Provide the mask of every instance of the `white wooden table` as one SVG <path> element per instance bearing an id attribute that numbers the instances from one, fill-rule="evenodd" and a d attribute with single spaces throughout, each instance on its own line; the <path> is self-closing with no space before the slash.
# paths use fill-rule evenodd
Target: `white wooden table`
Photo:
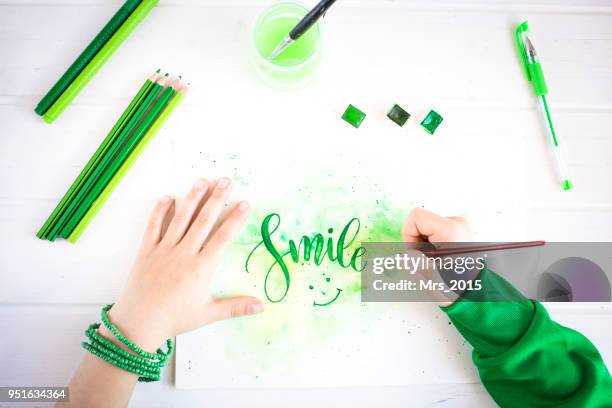
<path id="1" fill-rule="evenodd" d="M 273 93 L 259 84 L 247 60 L 251 22 L 268 1 L 252 0 L 163 0 L 55 125 L 48 126 L 34 115 L 32 108 L 121 2 L 98 0 L 0 0 L 0 233 L 0 385 L 64 385 L 79 361 L 84 328 L 98 317 L 100 306 L 113 300 L 120 291 L 153 199 L 167 193 L 180 193 L 194 180 L 175 170 L 183 161 L 184 144 L 208 146 L 206 138 L 231 133 L 238 149 L 257 133 L 257 119 L 264 107 L 280 105 L 286 97 L 303 109 L 308 101 L 327 114 L 334 114 L 358 99 L 369 109 L 381 112 L 394 101 L 429 101 L 444 108 L 445 118 L 459 136 L 491 137 L 500 150 L 477 152 L 488 157 L 504 156 L 504 142 L 515 137 L 523 140 L 527 177 L 525 201 L 529 237 L 554 241 L 612 241 L 612 0 L 490 0 L 484 1 L 341 0 L 329 16 L 325 34 L 326 57 L 319 85 L 328 95 L 304 91 L 299 102 L 294 95 Z M 161 65 L 163 69 L 186 75 L 193 83 L 192 94 L 121 184 L 77 246 L 39 242 L 34 235 L 103 136 L 99 130 L 109 128 L 147 73 Z M 176 391 L 171 367 L 160 384 L 138 386 L 131 407 L 235 406 L 321 406 L 494 406 L 483 387 L 477 383 L 353 389 Z M 571 194 L 558 191 L 532 95 L 516 60 L 511 29 L 525 18 L 531 22 L 551 91 L 550 99 L 557 127 L 568 148 L 567 160 L 576 188 Z M 589 336 L 612 366 L 612 313 L 609 305 L 549 305 L 553 317 Z M 232 122 L 231 102 L 252 110 L 243 123 Z M 405 62 L 401 94 L 386 75 Z M 206 135 L 201 135 L 197 117 L 206 117 Z M 340 124 L 337 132 L 356 137 Z"/>

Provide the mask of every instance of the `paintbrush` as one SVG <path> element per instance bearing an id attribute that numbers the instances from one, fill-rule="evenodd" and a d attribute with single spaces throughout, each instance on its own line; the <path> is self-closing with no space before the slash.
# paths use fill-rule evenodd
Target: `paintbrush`
<path id="1" fill-rule="evenodd" d="M 273 60 L 288 48 L 292 43 L 296 41 L 316 23 L 327 11 L 335 2 L 337 0 L 322 0 L 295 26 L 289 34 L 272 52 L 268 57 L 269 62 Z"/>
<path id="2" fill-rule="evenodd" d="M 542 246 L 547 243 L 544 241 L 525 241 L 527 242 L 506 243 L 494 244 L 478 246 L 459 248 L 436 249 L 423 251 L 424 255 L 431 257 L 438 257 L 454 255 L 458 254 L 493 251 L 515 249 Z"/>

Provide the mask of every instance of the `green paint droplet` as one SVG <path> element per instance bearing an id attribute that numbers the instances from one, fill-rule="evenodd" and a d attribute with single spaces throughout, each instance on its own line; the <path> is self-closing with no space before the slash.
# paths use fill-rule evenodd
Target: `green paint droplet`
<path id="1" fill-rule="evenodd" d="M 330 282 L 331 279 L 328 277 L 324 280 L 326 280 L 326 282 Z"/>
<path id="2" fill-rule="evenodd" d="M 333 232 L 333 228 L 329 228 L 328 231 L 329 234 L 332 234 Z"/>
<path id="3" fill-rule="evenodd" d="M 312 286 L 311 284 L 309 287 L 310 290 L 313 290 L 314 288 L 313 284 Z"/>

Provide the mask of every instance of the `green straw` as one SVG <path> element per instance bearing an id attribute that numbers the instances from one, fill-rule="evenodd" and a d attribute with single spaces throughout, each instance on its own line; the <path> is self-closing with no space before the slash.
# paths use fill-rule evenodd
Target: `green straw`
<path id="1" fill-rule="evenodd" d="M 117 154 L 117 155 L 91 189 L 74 214 L 60 232 L 60 236 L 67 239 L 81 220 L 126 160 L 148 130 L 156 120 L 175 92 L 169 85 L 152 107 L 137 129 Z"/>
<path id="2" fill-rule="evenodd" d="M 133 115 L 136 109 L 140 104 L 152 86 L 153 82 L 150 77 L 142 86 L 134 98 L 125 110 L 119 120 L 114 126 L 75 181 L 37 234 L 37 237 L 44 239 L 46 238 L 50 228 L 54 225 L 58 218 L 63 212 L 68 202 L 73 199 L 77 192 L 86 182 L 95 167 L 110 147 L 125 124 Z"/>
<path id="3" fill-rule="evenodd" d="M 41 116 L 45 114 L 51 106 L 60 96 L 83 70 L 110 38 L 127 19 L 143 0 L 127 0 L 124 4 L 115 14 L 83 51 L 54 85 L 41 100 L 35 108 L 35 112 Z"/>
<path id="4" fill-rule="evenodd" d="M 72 233 L 68 237 L 69 242 L 76 243 L 91 222 L 122 180 L 155 135 L 161 128 L 183 99 L 185 94 L 178 92 L 170 101 L 159 117 L 154 123 L 117 172 L 81 220 Z"/>
<path id="5" fill-rule="evenodd" d="M 57 119 L 60 115 L 108 60 L 118 48 L 129 36 L 138 25 L 157 3 L 160 0 L 143 0 L 140 4 L 87 65 L 72 83 L 68 87 L 49 109 L 45 114 L 43 118 L 45 122 L 50 123 Z"/>
<path id="6" fill-rule="evenodd" d="M 95 166 L 87 182 L 78 190 L 74 199 L 70 201 L 67 208 L 56 223 L 51 229 L 48 236 L 49 240 L 53 241 L 59 232 L 72 215 L 91 187 L 96 181 L 127 139 L 129 134 L 134 130 L 162 89 L 161 85 L 155 83 L 135 113 L 130 119 L 126 125 L 115 139 L 107 152 L 102 157 L 99 163 Z"/>

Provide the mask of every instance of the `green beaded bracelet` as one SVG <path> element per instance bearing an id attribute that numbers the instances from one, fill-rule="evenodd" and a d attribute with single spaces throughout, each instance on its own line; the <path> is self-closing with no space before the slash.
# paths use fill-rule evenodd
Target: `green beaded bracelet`
<path id="1" fill-rule="evenodd" d="M 93 344 L 85 343 L 85 348 L 92 352 L 95 351 L 97 355 L 106 361 L 111 363 L 116 366 L 123 369 L 137 373 L 144 376 L 152 377 L 159 376 L 160 372 L 159 368 L 155 369 L 151 369 L 141 366 L 136 362 L 121 358 L 111 350 L 103 347 L 99 347 L 99 344 Z"/>
<path id="2" fill-rule="evenodd" d="M 167 343 L 168 350 L 165 354 L 160 347 L 157 351 L 157 353 L 151 353 L 143 350 L 123 336 L 118 329 L 118 328 L 111 323 L 108 317 L 108 311 L 112 308 L 113 304 L 109 304 L 102 309 L 101 316 L 102 321 L 109 330 L 114 334 L 116 338 L 133 351 L 144 358 L 153 359 L 163 361 L 170 357 L 173 351 L 173 340 L 168 338 Z"/>
<path id="3" fill-rule="evenodd" d="M 92 354 L 117 367 L 123 370 L 139 375 L 138 381 L 142 382 L 151 382 L 160 380 L 161 368 L 165 366 L 169 357 L 173 354 L 174 348 L 174 344 L 172 339 L 167 339 L 167 344 L 168 350 L 164 353 L 161 348 L 155 353 L 146 352 L 123 336 L 115 325 L 111 323 L 108 317 L 108 311 L 112 308 L 112 304 L 104 307 L 101 312 L 102 321 L 105 325 L 118 340 L 135 353 L 131 353 L 123 349 L 116 344 L 99 334 L 100 323 L 94 323 L 89 326 L 85 333 L 91 343 L 83 342 L 82 347 Z"/>
<path id="4" fill-rule="evenodd" d="M 130 366 L 122 363 L 122 362 L 115 360 L 95 347 L 85 342 L 82 343 L 83 348 L 84 348 L 92 354 L 100 358 L 114 366 L 123 370 L 139 375 L 138 381 L 143 382 L 158 381 L 160 377 L 159 373 L 149 372 L 139 368 Z"/>
<path id="5" fill-rule="evenodd" d="M 152 367 L 142 364 L 142 362 L 125 358 L 119 355 L 116 351 L 111 348 L 107 348 L 103 345 L 95 341 L 91 341 L 93 342 L 89 345 L 95 348 L 103 354 L 107 356 L 111 359 L 126 366 L 128 366 L 143 370 L 144 371 L 148 371 L 149 373 L 154 375 L 159 373 L 161 367 Z"/>
<path id="6" fill-rule="evenodd" d="M 112 349 L 115 345 L 107 339 L 99 334 L 98 331 L 100 324 L 99 323 L 91 324 L 85 333 L 92 342 L 101 343 L 104 347 Z M 120 348 L 115 351 L 122 357 L 134 361 L 143 363 L 148 366 L 155 368 L 164 366 L 164 361 L 154 361 L 144 360 L 138 356 L 134 354 L 128 352 Z"/>

